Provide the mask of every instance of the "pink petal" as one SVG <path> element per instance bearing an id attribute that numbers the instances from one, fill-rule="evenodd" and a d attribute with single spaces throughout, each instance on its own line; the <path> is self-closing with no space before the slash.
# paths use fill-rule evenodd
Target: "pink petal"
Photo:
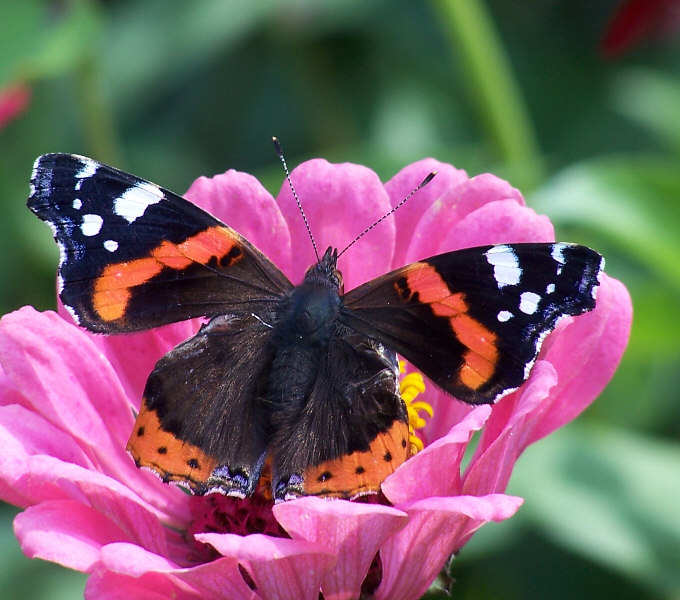
<path id="1" fill-rule="evenodd" d="M 397 243 L 391 268 L 396 268 L 406 264 L 406 254 L 412 238 L 418 234 L 419 221 L 433 203 L 442 204 L 444 198 L 458 198 L 460 187 L 469 180 L 465 171 L 457 169 L 451 165 L 429 158 L 409 165 L 396 174 L 392 179 L 385 184 L 385 188 L 390 198 L 391 205 L 395 206 L 410 194 L 413 189 L 431 172 L 436 171 L 436 176 L 426 187 L 421 189 L 405 204 L 394 213 L 393 218 L 396 224 L 397 238 Z"/>
<path id="2" fill-rule="evenodd" d="M 98 569 L 88 578 L 85 590 L 84 600 L 201 600 L 204 596 L 197 592 L 192 592 L 175 580 L 164 574 L 150 572 L 138 577 L 133 577 L 116 573 L 103 569 Z"/>
<path id="3" fill-rule="evenodd" d="M 553 364 L 558 374 L 558 385 L 551 395 L 551 407 L 540 424 L 533 431 L 527 443 L 533 443 L 575 418 L 599 395 L 614 374 L 628 342 L 632 319 L 632 303 L 628 291 L 620 281 L 603 274 L 597 296 L 597 307 L 591 312 L 580 316 L 567 323 L 559 335 L 550 336 L 544 345 L 545 359 Z"/>
<path id="4" fill-rule="evenodd" d="M 341 250 L 364 230 L 391 209 L 390 199 L 376 174 L 366 167 L 347 163 L 341 164 L 332 164 L 322 159 L 315 159 L 303 163 L 293 170 L 291 177 L 306 214 L 321 255 L 329 245 Z M 395 245 L 395 225 L 393 220 L 387 219 L 358 242 L 340 261 L 340 269 L 343 274 L 345 287 L 347 291 L 368 280 L 383 274 L 389 270 Z M 308 267 L 316 262 L 311 243 L 305 241 L 308 237 L 303 221 L 287 182 L 283 182 L 277 201 L 288 224 L 295 247 L 290 273 L 293 283 L 299 283 Z"/>
<path id="5" fill-rule="evenodd" d="M 382 483 L 382 491 L 391 503 L 396 506 L 409 502 L 435 496 L 453 496 L 461 494 L 460 467 L 462 459 L 473 433 L 483 427 L 491 411 L 491 406 L 479 406 L 474 409 L 460 422 L 453 427 L 447 435 L 433 442 L 401 466 Z"/>
<path id="6" fill-rule="evenodd" d="M 0 363 L 15 387 L 36 411 L 42 414 L 52 423 L 94 449 L 101 461 L 111 463 L 111 454 L 120 460 L 124 454 L 124 446 L 132 426 L 132 417 L 125 401 L 125 395 L 115 374 L 85 333 L 74 326 L 68 325 L 53 312 L 39 313 L 29 306 L 2 317 L 0 324 Z M 93 406 L 94 399 L 101 413 Z"/>
<path id="7" fill-rule="evenodd" d="M 463 185 L 459 193 L 459 197 L 456 204 L 456 208 L 459 218 L 463 218 L 485 205 L 497 201 L 511 200 L 520 206 L 524 206 L 525 204 L 522 194 L 515 188 L 506 181 L 490 173 L 483 173 L 469 179 L 467 183 Z"/>
<path id="8" fill-rule="evenodd" d="M 109 544 L 101 550 L 101 563 L 109 570 L 136 577 L 148 572 L 171 572 L 177 570 L 181 570 L 180 566 L 167 558 L 149 551 L 135 544 L 121 542 Z"/>
<path id="9" fill-rule="evenodd" d="M 31 456 L 39 454 L 49 455 L 86 468 L 92 468 L 92 463 L 80 446 L 76 444 L 72 437 L 64 433 L 37 414 L 19 405 L 0 406 L 0 448 L 2 448 L 3 458 L 0 462 L 0 498 L 15 505 L 24 507 L 36 501 L 25 493 L 25 489 L 20 491 L 22 478 L 30 472 L 29 460 Z"/>
<path id="10" fill-rule="evenodd" d="M 532 428 L 548 409 L 550 392 L 556 384 L 557 378 L 554 368 L 546 361 L 538 361 L 534 367 L 530 379 L 519 391 L 500 400 L 493 410 L 492 415 L 483 432 L 475 453 L 464 475 L 462 493 L 474 495 L 482 495 L 504 491 L 508 482 L 516 461 L 528 444 Z M 496 414 L 501 415 L 506 419 L 494 418 Z M 498 430 L 499 421 L 505 424 Z"/>
<path id="11" fill-rule="evenodd" d="M 115 541 L 129 541 L 128 536 L 109 519 L 97 510 L 72 500 L 53 500 L 27 509 L 15 517 L 14 530 L 24 552 L 30 558 L 40 558 L 54 562 L 79 571 L 88 572 L 97 564 L 102 546 Z"/>
<path id="12" fill-rule="evenodd" d="M 162 485 L 150 475 L 136 468 L 133 461 L 125 451 L 126 443 L 134 421 L 131 409 L 124 392 L 111 366 L 92 341 L 93 336 L 66 322 L 52 312 L 40 313 L 28 306 L 3 317 L 0 321 L 0 362 L 12 387 L 22 396 L 24 405 L 41 415 L 55 427 L 73 437 L 86 453 L 94 468 L 134 488 L 157 507 L 170 514 L 185 515 L 187 510 L 184 495 L 179 491 Z"/>
<path id="13" fill-rule="evenodd" d="M 0 362 L 0 406 L 7 406 L 15 404 L 18 405 L 24 405 L 25 403 L 24 399 L 20 393 L 14 387 L 11 380 L 5 372 Z"/>
<path id="14" fill-rule="evenodd" d="M 441 253 L 467 247 L 472 247 L 485 244 L 516 241 L 511 239 L 494 238 L 488 234 L 487 227 L 497 232 L 509 228 L 523 228 L 524 209 L 524 202 L 519 192 L 504 181 L 494 176 L 486 174 L 468 180 L 448 195 L 441 197 L 424 212 L 417 225 L 417 229 L 406 252 L 406 262 L 411 262 Z M 491 204 L 505 207 L 503 216 L 496 214 L 497 208 L 487 208 Z M 471 233 L 467 231 L 467 227 L 473 227 L 475 231 Z M 520 214 L 520 222 L 514 222 Z M 508 235 L 512 235 L 512 230 L 508 230 Z M 528 211 L 527 216 L 534 212 Z"/>
<path id="15" fill-rule="evenodd" d="M 153 551 L 162 554 L 168 554 L 167 538 L 171 539 L 179 534 L 164 527 L 159 519 L 165 515 L 159 514 L 154 508 L 143 501 L 123 484 L 99 473 L 61 461 L 49 456 L 41 455 L 31 457 L 28 462 L 28 472 L 16 484 L 17 489 L 35 502 L 48 502 L 62 500 L 75 500 L 88 509 L 95 509 L 113 523 L 120 531 L 125 533 L 125 539 L 140 544 Z"/>
<path id="16" fill-rule="evenodd" d="M 233 557 L 222 557 L 209 563 L 187 568 L 182 568 L 163 557 L 147 551 L 136 545 L 124 543 L 114 543 L 102 548 L 101 561 L 104 567 L 119 574 L 140 578 L 147 574 L 163 575 L 177 584 L 178 589 L 195 593 L 201 598 L 224 598 L 228 589 L 228 598 L 240 599 L 254 598 L 254 593 L 245 582 L 238 568 L 238 561 Z"/>
<path id="17" fill-rule="evenodd" d="M 476 407 L 457 400 L 447 393 L 439 389 L 427 377 L 425 381 L 426 389 L 422 396 L 418 396 L 418 400 L 422 400 L 430 404 L 433 410 L 433 418 L 426 418 L 426 427 L 417 431 L 418 437 L 427 445 L 444 436 L 458 423 L 463 421 Z"/>
<path id="18" fill-rule="evenodd" d="M 327 570 L 335 563 L 335 555 L 322 545 L 310 542 L 271 537 L 257 534 L 243 537 L 229 534 L 216 534 L 207 533 L 195 535 L 196 540 L 211 544 L 217 551 L 226 556 L 236 556 L 253 580 L 259 596 L 267 600 L 301 599 L 317 600 L 322 579 Z"/>
<path id="19" fill-rule="evenodd" d="M 298 500 L 275 505 L 274 514 L 277 520 L 293 538 L 321 543 L 331 549 L 337 556 L 337 563 L 323 578 L 321 586 L 325 600 L 353 599 L 359 597 L 363 581 L 380 546 L 386 539 L 406 524 L 406 514 L 393 508 L 374 504 L 364 504 L 347 502 L 342 500 L 330 501 L 314 497 L 306 497 Z"/>
<path id="20" fill-rule="evenodd" d="M 515 199 L 487 203 L 458 221 L 453 222 L 437 234 L 429 235 L 435 228 L 443 228 L 437 222 L 442 220 L 442 216 L 438 215 L 431 209 L 424 216 L 419 227 L 420 237 L 414 240 L 408 252 L 409 261 L 449 251 L 489 244 L 532 242 L 549 242 L 554 240 L 554 232 L 548 217 L 537 215 L 533 210 L 518 204 Z"/>
<path id="21" fill-rule="evenodd" d="M 450 498 L 430 498 L 399 507 L 409 514 L 408 525 L 388 539 L 380 552 L 383 569 L 383 578 L 375 594 L 375 600 L 413 600 L 421 597 L 454 551 L 458 550 L 484 522 L 500 521 L 513 515 L 522 503 L 522 498 L 500 495 L 491 495 L 483 497 L 461 496 Z"/>
<path id="22" fill-rule="evenodd" d="M 174 578 L 202 592 L 201 598 L 213 597 L 218 599 L 227 597 L 231 600 L 250 599 L 254 600 L 261 597 L 250 589 L 244 580 L 239 568 L 238 561 L 230 557 L 222 557 L 209 563 L 197 566 L 192 568 L 174 572 Z"/>
<path id="23" fill-rule="evenodd" d="M 210 178 L 201 177 L 194 182 L 186 194 L 186 198 L 200 206 L 240 233 L 258 248 L 284 272 L 289 272 L 291 257 L 291 236 L 281 210 L 271 195 L 256 178 L 246 173 L 230 170 L 225 173 Z"/>

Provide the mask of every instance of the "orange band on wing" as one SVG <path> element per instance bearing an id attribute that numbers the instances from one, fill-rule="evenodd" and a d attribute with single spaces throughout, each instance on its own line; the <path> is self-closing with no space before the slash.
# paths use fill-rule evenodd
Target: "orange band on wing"
<path id="1" fill-rule="evenodd" d="M 418 301 L 429 305 L 435 315 L 448 318 L 450 325 L 458 339 L 468 350 L 463 357 L 464 362 L 459 373 L 462 384 L 475 391 L 493 376 L 498 359 L 497 336 L 480 322 L 468 314 L 469 309 L 463 292 L 452 293 L 445 281 L 434 267 L 424 262 L 418 263 L 418 267 L 409 270 L 405 273 L 406 283 L 412 295 L 418 293 Z"/>
<path id="2" fill-rule="evenodd" d="M 127 449 L 131 454 L 138 466 L 152 469 L 161 476 L 164 481 L 173 481 L 187 484 L 193 488 L 207 481 L 217 465 L 216 459 L 208 456 L 197 447 L 178 439 L 169 432 L 162 429 L 156 412 L 148 409 L 144 402 L 137 417 L 133 431 L 127 444 Z"/>
<path id="3" fill-rule="evenodd" d="M 388 431 L 379 434 L 371 443 L 368 452 L 357 452 L 328 461 L 309 469 L 303 474 L 305 494 L 339 498 L 354 498 L 362 495 L 379 492 L 382 481 L 410 457 L 411 449 L 409 439 L 408 424 L 397 420 Z"/>
<path id="4" fill-rule="evenodd" d="M 221 226 L 215 226 L 199 233 L 177 244 L 165 240 L 150 252 L 150 256 L 130 261 L 108 265 L 97 279 L 94 286 L 93 303 L 94 309 L 102 320 L 109 322 L 114 321 L 123 317 L 130 299 L 133 288 L 148 281 L 160 273 L 163 268 L 183 270 L 193 263 L 206 264 L 214 257 L 220 259 L 230 254 L 234 255 L 232 260 L 238 260 L 240 253 L 232 251 L 238 247 L 236 235 L 232 230 Z"/>

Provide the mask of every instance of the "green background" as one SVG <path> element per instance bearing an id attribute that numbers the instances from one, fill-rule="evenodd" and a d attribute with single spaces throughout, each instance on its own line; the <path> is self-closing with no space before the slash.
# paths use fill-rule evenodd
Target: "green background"
<path id="1" fill-rule="evenodd" d="M 577 421 L 529 449 L 519 462 L 508 492 L 527 498 L 516 518 L 484 528 L 453 562 L 454 597 L 469 599 L 599 598 L 680 599 L 680 340 L 678 312 L 680 292 L 680 38 L 671 36 L 648 42 L 615 59 L 604 58 L 597 48 L 618 2 L 576 0 L 446 1 L 289 0 L 285 2 L 232 0 L 24 1 L 0 2 L 0 87 L 21 80 L 33 90 L 28 110 L 0 131 L 0 313 L 28 304 L 53 309 L 57 252 L 48 229 L 25 209 L 32 162 L 40 153 L 60 151 L 89 155 L 181 192 L 197 177 L 236 168 L 255 174 L 275 193 L 283 177 L 271 143 L 272 134 L 281 137 L 290 166 L 311 157 L 367 164 L 385 180 L 410 162 L 430 155 L 476 174 L 491 170 L 521 189 L 530 205 L 553 218 L 559 239 L 587 243 L 606 255 L 608 273 L 624 281 L 633 295 L 635 314 L 630 346 L 610 387 Z M 47 563 L 25 559 L 12 533 L 13 507 L 0 506 L 0 590 L 7 599 L 80 597 L 86 577 Z"/>

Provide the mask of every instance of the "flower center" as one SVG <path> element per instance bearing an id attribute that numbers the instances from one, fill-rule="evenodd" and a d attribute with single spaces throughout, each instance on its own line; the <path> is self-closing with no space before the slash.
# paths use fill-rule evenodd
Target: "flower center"
<path id="1" fill-rule="evenodd" d="M 433 408 L 429 403 L 422 401 L 415 401 L 416 397 L 425 391 L 425 385 L 422 374 L 418 372 L 413 372 L 403 376 L 400 381 L 400 394 L 407 408 L 409 421 L 409 439 L 411 446 L 411 455 L 415 454 L 423 449 L 424 445 L 422 441 L 416 434 L 416 430 L 425 427 L 426 423 L 425 419 L 421 416 L 421 412 L 425 412 L 431 419 L 433 415 Z M 400 373 L 404 374 L 405 370 L 404 362 L 400 360 L 399 365 Z"/>

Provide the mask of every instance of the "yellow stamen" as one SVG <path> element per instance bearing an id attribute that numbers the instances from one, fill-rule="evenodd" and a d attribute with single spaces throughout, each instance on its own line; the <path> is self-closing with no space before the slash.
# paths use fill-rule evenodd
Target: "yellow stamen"
<path id="1" fill-rule="evenodd" d="M 415 454 L 424 448 L 423 442 L 415 435 L 415 430 L 422 428 L 426 425 L 426 421 L 419 415 L 420 411 L 426 412 L 430 419 L 433 415 L 433 410 L 430 404 L 421 400 L 416 402 L 413 402 L 417 396 L 425 391 L 425 386 L 422 374 L 414 372 L 403 376 L 400 382 L 400 394 L 406 405 L 408 413 L 409 423 L 409 439 L 411 446 L 411 455 Z M 400 360 L 399 365 L 400 373 L 404 373 L 404 363 Z"/>

